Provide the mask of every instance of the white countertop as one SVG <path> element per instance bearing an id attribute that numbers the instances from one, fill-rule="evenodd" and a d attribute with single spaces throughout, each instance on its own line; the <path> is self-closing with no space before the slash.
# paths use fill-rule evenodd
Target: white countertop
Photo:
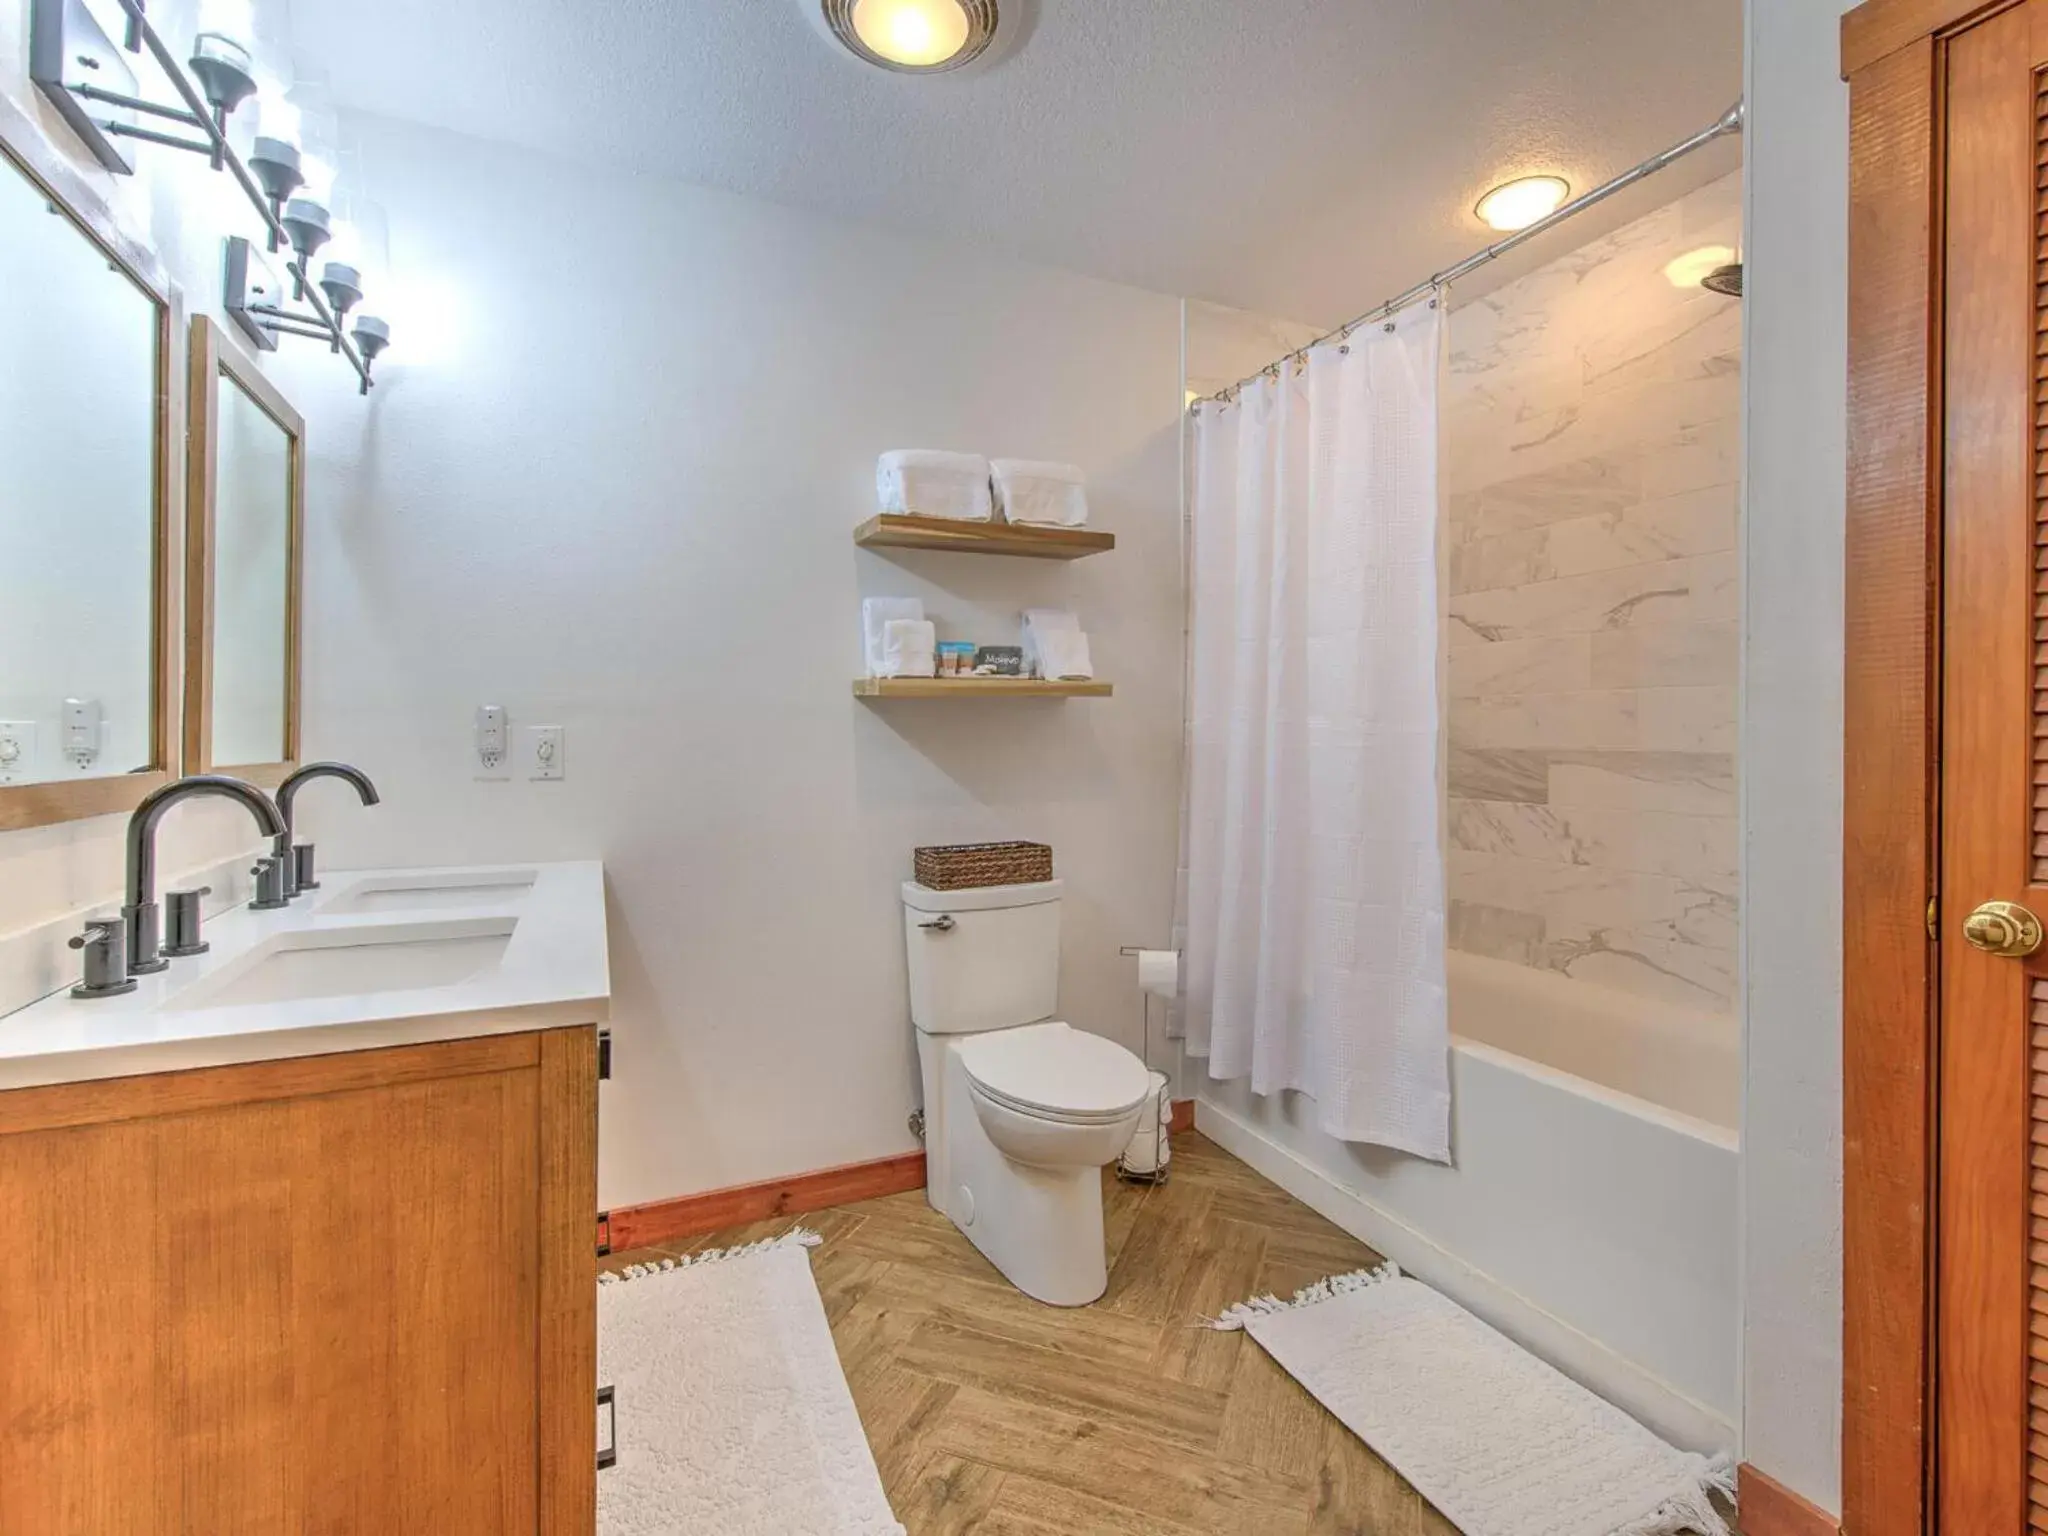
<path id="1" fill-rule="evenodd" d="M 134 993 L 80 1000 L 63 991 L 0 1019 L 0 1090 L 604 1022 L 610 995 L 602 864 L 594 862 L 321 872 L 321 886 L 274 913 L 237 908 L 206 921 L 207 954 L 174 960 L 168 970 L 138 977 Z M 273 950 L 373 939 L 377 929 L 504 942 L 500 953 L 452 984 L 214 1005 L 207 994 L 227 988 Z M 375 910 L 361 910 L 365 891 L 377 891 Z M 531 873 L 532 884 L 491 884 L 492 878 L 518 880 Z M 408 907 L 407 888 L 421 891 L 419 906 Z M 466 877 L 478 878 L 473 890 L 458 889 Z"/>

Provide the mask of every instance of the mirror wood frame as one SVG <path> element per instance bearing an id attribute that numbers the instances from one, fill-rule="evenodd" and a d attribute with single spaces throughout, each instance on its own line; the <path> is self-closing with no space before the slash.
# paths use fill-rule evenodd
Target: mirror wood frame
<path id="1" fill-rule="evenodd" d="M 184 329 L 184 298 L 152 250 L 125 230 L 113 210 L 82 171 L 51 143 L 35 119 L 0 95 L 0 175 L 19 173 L 152 303 L 156 312 L 156 357 L 152 417 L 154 426 L 151 594 L 155 609 L 151 626 L 149 764 L 135 772 L 0 787 L 0 833 L 130 811 L 149 793 L 176 777 L 178 740 L 172 718 L 177 687 L 177 598 L 172 577 L 176 557 L 170 541 L 179 522 L 181 486 L 171 458 L 182 435 L 181 402 L 173 386 Z"/>
<path id="2" fill-rule="evenodd" d="M 304 420 L 250 357 L 210 316 L 193 317 L 188 356 L 188 419 L 185 555 L 185 689 L 183 723 L 183 759 L 187 773 L 225 773 L 274 790 L 299 765 L 300 741 L 305 480 Z M 278 762 L 218 765 L 211 760 L 214 707 L 214 640 L 216 625 L 215 533 L 217 512 L 219 416 L 217 385 L 223 379 L 235 385 L 284 431 L 289 443 L 289 470 L 284 719 L 284 757 Z"/>

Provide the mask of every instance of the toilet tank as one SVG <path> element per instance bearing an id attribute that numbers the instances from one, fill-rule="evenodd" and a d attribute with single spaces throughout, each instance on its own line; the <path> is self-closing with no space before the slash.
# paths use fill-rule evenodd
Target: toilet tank
<path id="1" fill-rule="evenodd" d="M 1057 1008 L 1062 881 L 940 892 L 910 881 L 902 886 L 912 1020 L 917 1029 L 932 1034 L 969 1033 L 1026 1024 L 1050 1018 Z"/>

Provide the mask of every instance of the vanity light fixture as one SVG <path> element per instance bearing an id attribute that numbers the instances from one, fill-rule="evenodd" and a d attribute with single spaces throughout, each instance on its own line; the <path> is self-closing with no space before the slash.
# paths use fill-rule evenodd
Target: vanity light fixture
<path id="1" fill-rule="evenodd" d="M 319 284 L 311 278 L 311 261 L 333 231 L 324 182 L 308 189 L 311 168 L 299 144 L 276 133 L 257 135 L 246 162 L 228 140 L 227 124 L 236 111 L 260 92 L 250 49 L 219 26 L 198 32 L 190 59 L 181 64 L 148 19 L 145 0 L 115 0 L 126 19 L 126 38 L 117 46 L 84 0 L 30 0 L 30 76 L 38 89 L 62 115 L 102 166 L 116 174 L 132 174 L 135 167 L 122 145 L 128 140 L 205 155 L 215 169 L 229 172 L 265 225 L 270 253 L 291 252 L 284 264 L 294 299 L 311 307 L 294 311 L 282 302 L 282 285 L 246 239 L 228 240 L 225 308 L 257 345 L 270 350 L 282 334 L 324 341 L 356 371 L 364 395 L 372 386 L 370 362 L 390 344 L 387 324 L 359 316 L 352 332 L 344 329 L 345 318 L 363 299 L 360 274 L 347 264 L 330 262 Z M 143 97 L 126 55 L 148 53 L 183 105 L 168 106 Z M 196 138 L 145 125 L 143 120 L 177 125 L 200 135 Z M 291 119 L 287 103 L 278 120 Z"/>
<path id="2" fill-rule="evenodd" d="M 1505 232 L 1518 231 L 1536 223 L 1562 206 L 1570 192 L 1569 183 L 1559 176 L 1545 174 L 1521 177 L 1492 188 L 1475 206 L 1477 216 L 1491 228 Z"/>
<path id="3" fill-rule="evenodd" d="M 893 72 L 915 74 L 937 73 L 960 68 L 983 56 L 995 38 L 998 21 L 997 0 L 813 0 L 822 5 L 822 17 L 830 33 L 857 58 Z"/>

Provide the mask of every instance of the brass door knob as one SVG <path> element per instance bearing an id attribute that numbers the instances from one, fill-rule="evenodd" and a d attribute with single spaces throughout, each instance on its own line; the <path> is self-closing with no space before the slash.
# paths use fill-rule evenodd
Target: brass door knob
<path id="1" fill-rule="evenodd" d="M 1974 947 L 2000 957 L 2021 958 L 2032 954 L 2042 946 L 2044 935 L 2042 923 L 2030 910 L 2017 904 L 2003 901 L 1992 901 L 1981 905 L 1966 918 L 1963 925 L 1963 937 Z"/>

